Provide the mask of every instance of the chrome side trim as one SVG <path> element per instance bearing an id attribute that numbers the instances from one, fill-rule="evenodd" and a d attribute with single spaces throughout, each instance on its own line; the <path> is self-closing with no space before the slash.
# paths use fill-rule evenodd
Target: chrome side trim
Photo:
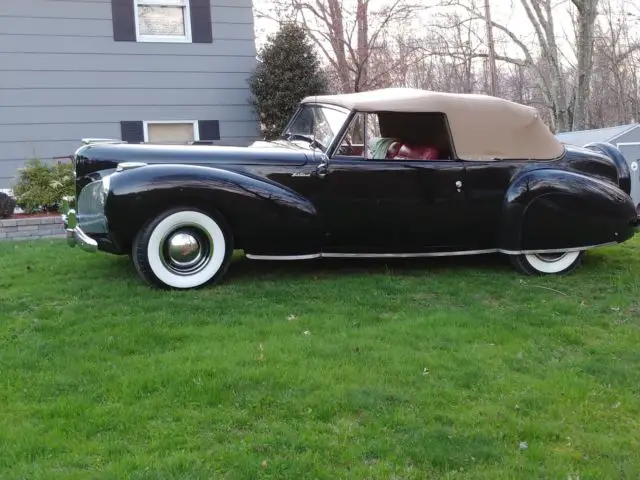
<path id="1" fill-rule="evenodd" d="M 291 261 L 300 260 L 319 259 L 324 255 L 319 253 L 318 254 L 300 255 L 281 256 L 263 255 L 258 255 L 246 254 L 246 257 L 253 260 L 280 261 Z"/>
<path id="2" fill-rule="evenodd" d="M 117 164 L 116 172 L 120 172 L 124 170 L 128 170 L 145 166 L 147 165 L 147 163 L 141 162 L 122 162 Z"/>
<path id="3" fill-rule="evenodd" d="M 100 138 L 84 138 L 80 140 L 83 145 L 102 144 L 124 144 L 128 142 L 116 139 Z"/>
<path id="4" fill-rule="evenodd" d="M 432 257 L 455 256 L 471 255 L 493 253 L 497 251 L 496 249 L 488 249 L 486 250 L 478 250 L 460 251 L 442 252 L 418 253 L 381 254 L 367 253 L 363 254 L 347 253 L 323 253 L 321 257 L 330 258 L 417 258 Z"/>
<path id="5" fill-rule="evenodd" d="M 580 251 L 608 246 L 617 245 L 617 242 L 607 242 L 609 243 L 599 244 L 583 247 L 579 247 L 568 249 L 554 249 L 526 250 L 514 251 L 515 250 L 493 249 L 441 252 L 419 253 L 378 254 L 374 253 L 331 253 L 331 252 L 302 255 L 285 255 L 281 256 L 269 255 L 258 255 L 246 254 L 246 257 L 253 260 L 286 261 L 304 260 L 326 258 L 420 258 L 437 257 L 460 256 L 499 253 L 509 255 L 532 254 L 559 253 Z"/>

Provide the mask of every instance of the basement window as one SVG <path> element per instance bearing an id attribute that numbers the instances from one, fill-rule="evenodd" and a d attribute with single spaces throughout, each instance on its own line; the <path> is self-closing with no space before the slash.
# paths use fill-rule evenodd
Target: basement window
<path id="1" fill-rule="evenodd" d="M 135 4 L 136 36 L 138 42 L 167 42 L 188 43 L 192 42 L 191 27 L 190 0 L 134 0 Z"/>
<path id="2" fill-rule="evenodd" d="M 164 122 L 162 121 L 146 121 L 144 124 L 144 141 L 148 143 L 165 144 L 187 144 L 200 140 L 199 135 L 198 121 L 179 122 L 171 121 Z"/>

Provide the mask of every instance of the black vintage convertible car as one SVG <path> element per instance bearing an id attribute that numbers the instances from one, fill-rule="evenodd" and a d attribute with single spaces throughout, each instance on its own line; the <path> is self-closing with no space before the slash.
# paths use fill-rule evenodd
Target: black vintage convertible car
<path id="1" fill-rule="evenodd" d="M 86 250 L 131 255 L 140 276 L 155 287 L 183 289 L 194 288 L 220 281 L 230 263 L 233 249 L 243 250 L 248 258 L 259 260 L 295 260 L 328 257 L 415 257 L 465 255 L 499 252 L 509 255 L 515 268 L 526 274 L 565 274 L 576 269 L 587 249 L 624 242 L 634 235 L 638 226 L 638 208 L 630 198 L 631 174 L 622 154 L 610 144 L 591 144 L 581 148 L 561 145 L 533 108 L 489 96 L 449 94 L 412 89 L 396 88 L 349 94 L 305 98 L 278 140 L 258 142 L 249 147 L 131 144 L 115 141 L 88 141 L 73 155 L 77 187 L 74 210 L 64 212 L 70 246 L 79 245 Z"/>

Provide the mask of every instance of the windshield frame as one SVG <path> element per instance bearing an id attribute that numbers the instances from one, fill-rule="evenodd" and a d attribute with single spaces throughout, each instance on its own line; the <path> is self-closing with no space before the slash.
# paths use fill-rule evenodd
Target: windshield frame
<path id="1" fill-rule="evenodd" d="M 287 135 L 293 133 L 289 131 L 303 112 L 308 109 L 332 110 L 340 113 L 344 115 L 344 120 L 340 126 L 332 133 L 333 137 L 328 145 L 324 145 L 327 149 L 324 151 L 318 147 L 308 146 L 313 150 L 317 150 L 328 156 L 333 152 L 336 147 L 337 142 L 339 142 L 346 127 L 350 124 L 352 113 L 349 109 L 331 104 L 321 103 L 304 103 L 299 106 L 279 136 L 279 140 L 292 141 L 287 139 Z"/>

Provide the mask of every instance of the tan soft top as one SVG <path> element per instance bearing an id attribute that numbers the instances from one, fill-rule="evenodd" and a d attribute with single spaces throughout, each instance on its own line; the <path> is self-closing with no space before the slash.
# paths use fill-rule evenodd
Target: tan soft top
<path id="1" fill-rule="evenodd" d="M 362 112 L 438 112 L 446 114 L 451 131 L 455 150 L 459 158 L 472 160 L 511 159 L 555 159 L 564 153 L 564 146 L 552 133 L 535 108 L 487 95 L 471 94 L 455 94 L 408 88 L 389 88 L 358 93 L 335 95 L 311 96 L 304 99 L 302 103 L 327 103 Z"/>

